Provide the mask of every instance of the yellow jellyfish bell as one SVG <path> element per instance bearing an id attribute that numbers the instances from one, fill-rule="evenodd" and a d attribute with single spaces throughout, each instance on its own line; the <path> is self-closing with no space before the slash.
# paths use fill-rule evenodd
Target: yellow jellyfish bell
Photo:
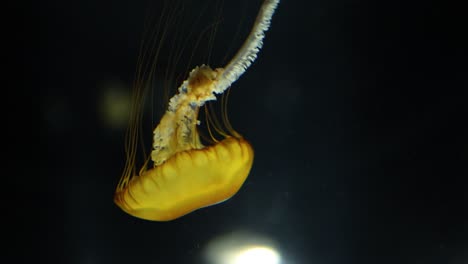
<path id="1" fill-rule="evenodd" d="M 153 168 L 147 169 L 145 164 L 137 176 L 134 161 L 135 151 L 132 147 L 127 154 L 127 163 L 114 195 L 114 201 L 122 210 L 131 215 L 143 219 L 157 221 L 166 221 L 173 220 L 200 208 L 219 203 L 230 198 L 239 190 L 246 179 L 253 164 L 254 154 L 252 146 L 236 132 L 228 126 L 229 134 L 223 133 L 224 139 L 209 146 L 202 145 L 197 129 L 199 109 L 208 101 L 216 100 L 215 94 L 222 94 L 235 81 L 242 75 L 255 59 L 261 47 L 265 32 L 269 28 L 270 22 L 279 0 L 266 0 L 262 5 L 251 32 L 243 45 L 226 67 L 213 69 L 205 65 L 197 67 L 190 72 L 189 76 L 178 89 L 178 93 L 170 99 L 168 108 L 153 132 L 153 149 L 151 153 Z M 138 126 L 130 127 L 130 145 L 134 147 Z M 137 121 L 141 116 L 134 117 Z"/>

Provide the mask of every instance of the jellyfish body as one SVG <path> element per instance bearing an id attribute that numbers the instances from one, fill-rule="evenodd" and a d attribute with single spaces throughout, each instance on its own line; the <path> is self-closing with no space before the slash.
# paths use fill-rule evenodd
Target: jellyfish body
<path id="1" fill-rule="evenodd" d="M 204 146 L 201 142 L 197 129 L 199 109 L 208 101 L 216 100 L 215 94 L 222 94 L 248 68 L 255 58 L 262 45 L 264 33 L 269 27 L 270 21 L 279 0 L 266 0 L 262 6 L 253 28 L 246 41 L 234 58 L 225 68 L 212 69 L 208 66 L 203 65 L 192 70 L 188 78 L 178 89 L 178 93 L 170 99 L 168 109 L 153 132 L 153 149 L 150 157 L 154 166 L 148 170 L 144 164 L 139 174 L 135 173 L 135 142 L 132 137 L 136 132 L 131 133 L 130 146 L 125 169 L 117 187 L 114 197 L 114 201 L 122 210 L 131 215 L 143 219 L 157 221 L 170 221 L 200 208 L 219 203 L 230 198 L 239 190 L 249 174 L 253 163 L 254 155 L 252 146 L 228 125 L 228 133 L 223 133 L 224 139 L 220 141 L 213 139 L 214 145 Z"/>
<path id="2" fill-rule="evenodd" d="M 202 145 L 197 130 L 199 106 L 214 95 L 210 91 L 216 81 L 213 77 L 218 73 L 205 66 L 195 68 L 189 78 L 179 89 L 179 93 L 172 98 L 168 110 L 163 117 L 154 132 L 154 140 L 151 158 L 155 166 L 148 170 L 141 171 L 139 176 L 130 178 L 122 187 L 117 189 L 114 200 L 121 209 L 131 215 L 144 219 L 158 221 L 166 221 L 174 219 L 200 208 L 221 202 L 233 196 L 240 188 L 247 177 L 252 166 L 254 156 L 253 149 L 249 143 L 241 137 L 229 136 L 213 145 L 206 147 Z"/>
<path id="3" fill-rule="evenodd" d="M 116 196 L 115 201 L 123 210 L 129 214 L 143 219 L 161 221 L 172 220 L 200 208 L 221 202 L 231 197 L 239 190 L 249 173 L 253 160 L 253 150 L 249 143 L 242 139 L 227 138 L 215 145 L 201 149 L 177 153 L 162 166 L 157 166 L 130 181 L 128 187 Z"/>

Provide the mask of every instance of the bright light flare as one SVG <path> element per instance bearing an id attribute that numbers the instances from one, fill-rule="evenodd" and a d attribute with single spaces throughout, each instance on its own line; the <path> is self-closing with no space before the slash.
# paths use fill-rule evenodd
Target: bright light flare
<path id="1" fill-rule="evenodd" d="M 276 244 L 269 238 L 263 235 L 248 232 L 244 232 L 234 232 L 221 235 L 211 240 L 207 245 L 204 251 L 205 257 L 208 263 L 213 264 L 281 264 L 281 254 L 278 252 Z"/>
<path id="2" fill-rule="evenodd" d="M 244 250 L 239 253 L 237 257 L 235 257 L 234 264 L 256 264 L 260 263 L 267 264 L 279 264 L 280 258 L 278 253 L 274 249 L 267 247 L 255 247 L 255 246 L 248 249 Z"/>

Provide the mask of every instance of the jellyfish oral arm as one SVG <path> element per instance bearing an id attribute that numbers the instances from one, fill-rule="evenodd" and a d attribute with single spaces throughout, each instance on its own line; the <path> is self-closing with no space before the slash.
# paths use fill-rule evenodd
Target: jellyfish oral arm
<path id="1" fill-rule="evenodd" d="M 269 29 L 272 17 L 280 1 L 281 0 L 266 0 L 262 5 L 260 11 L 257 16 L 253 27 L 249 35 L 243 45 L 224 69 L 215 87 L 215 92 L 218 94 L 222 93 L 246 71 L 257 57 L 257 55 L 263 45 L 263 40 L 265 36 L 265 32 Z"/>
<path id="2" fill-rule="evenodd" d="M 198 115 L 199 107 L 204 105 L 206 101 L 217 100 L 213 93 L 213 88 L 216 82 L 216 79 L 219 74 L 219 70 L 213 70 L 205 64 L 192 70 L 189 76 L 178 89 L 178 93 L 170 99 L 169 105 L 168 109 L 153 133 L 153 150 L 151 154 L 152 160 L 155 165 L 159 165 L 176 153 L 192 149 L 200 149 L 204 147 L 200 142 L 196 127 L 199 122 Z"/>
<path id="3" fill-rule="evenodd" d="M 280 0 L 266 0 L 262 5 L 251 31 L 244 43 L 237 53 L 225 68 L 218 68 L 213 70 L 208 66 L 202 65 L 192 70 L 187 80 L 185 80 L 179 88 L 177 94 L 170 99 L 169 107 L 166 113 L 168 117 L 164 116 L 156 129 L 154 130 L 152 160 L 158 165 L 165 161 L 170 156 L 175 153 L 193 148 L 198 149 L 203 147 L 199 141 L 193 137 L 197 137 L 196 130 L 193 124 L 197 119 L 198 108 L 204 105 L 206 101 L 216 100 L 214 93 L 221 94 L 246 71 L 256 58 L 263 44 L 265 33 L 270 27 L 272 17 Z M 187 144 L 175 147 L 170 142 L 177 140 L 173 137 L 178 137 L 175 131 L 182 131 L 181 134 L 186 135 L 190 135 L 192 137 L 183 139 Z M 186 122 L 189 120 L 193 122 Z"/>

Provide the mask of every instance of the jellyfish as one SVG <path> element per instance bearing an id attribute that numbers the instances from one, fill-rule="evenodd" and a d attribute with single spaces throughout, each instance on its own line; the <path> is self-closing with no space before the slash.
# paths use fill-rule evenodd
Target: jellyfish
<path id="1" fill-rule="evenodd" d="M 138 115 L 130 123 L 127 145 L 127 162 L 114 194 L 114 202 L 125 212 L 135 217 L 153 221 L 170 221 L 201 208 L 220 203 L 230 198 L 238 192 L 248 176 L 254 160 L 254 152 L 250 143 L 227 124 L 227 132 L 220 132 L 224 138 L 220 140 L 213 139 L 213 144 L 204 146 L 197 131 L 199 110 L 207 102 L 216 100 L 216 95 L 223 94 L 249 67 L 255 59 L 263 44 L 265 33 L 268 29 L 279 0 L 264 0 L 250 33 L 242 46 L 228 64 L 223 68 L 212 69 L 207 64 L 196 67 L 190 72 L 187 80 L 183 81 L 176 93 L 169 101 L 168 108 L 153 132 L 153 143 L 150 157 L 137 174 L 135 168 L 135 152 Z M 148 162 L 152 162 L 152 168 L 147 167 Z"/>

